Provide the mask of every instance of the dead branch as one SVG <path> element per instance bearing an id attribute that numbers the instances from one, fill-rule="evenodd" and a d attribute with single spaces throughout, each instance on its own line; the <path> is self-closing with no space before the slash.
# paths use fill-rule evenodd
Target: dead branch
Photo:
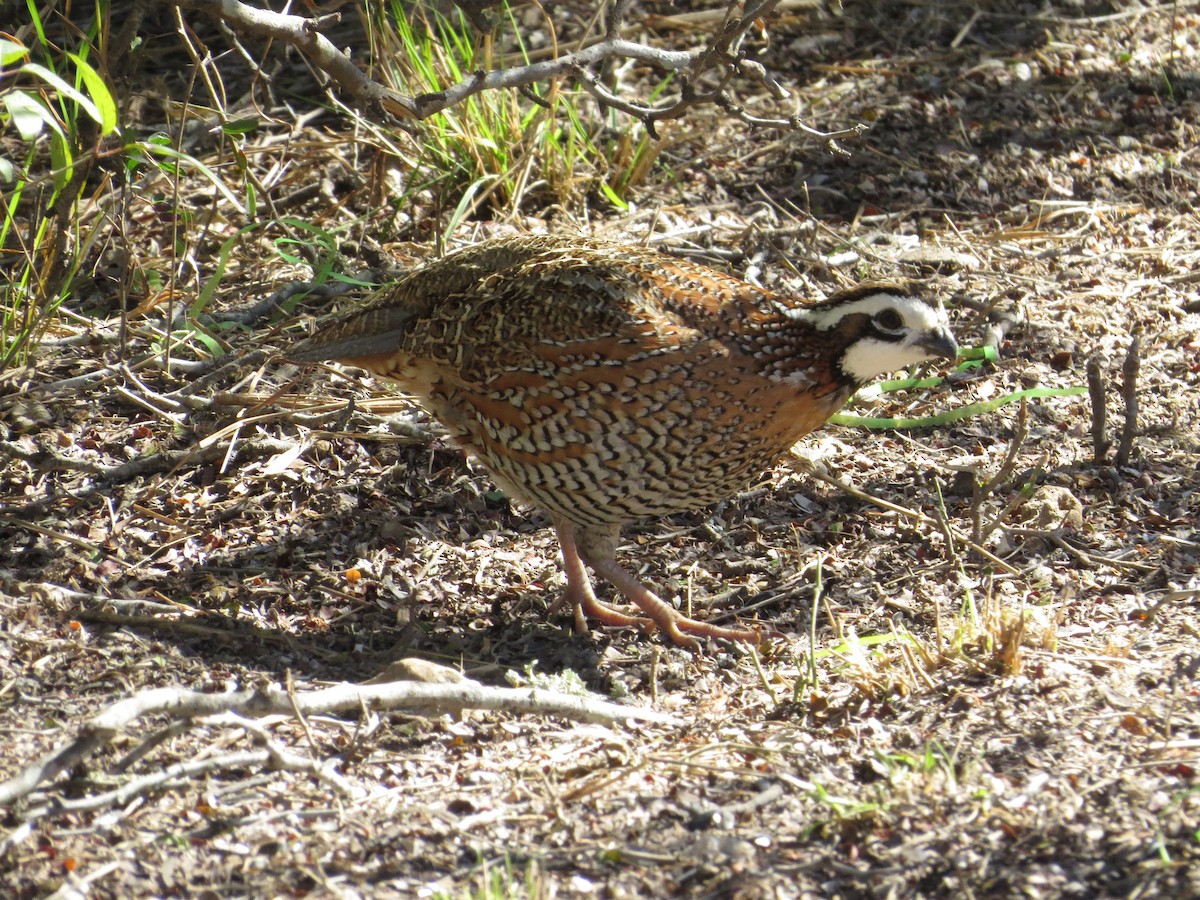
<path id="1" fill-rule="evenodd" d="M 1062 529 L 1051 530 L 1011 526 L 1002 526 L 1003 531 L 1010 536 L 1030 537 L 1048 541 L 1071 556 L 1085 568 L 1091 569 L 1103 565 L 1118 570 L 1128 570 L 1146 573 L 1158 571 L 1161 567 L 1157 565 L 1134 562 L 1100 554 L 1086 552 L 1070 543 L 1064 538 Z"/>
<path id="2" fill-rule="evenodd" d="M 123 806 L 135 799 L 159 790 L 186 783 L 188 779 L 211 772 L 242 769 L 269 765 L 277 769 L 304 772 L 333 785 L 342 795 L 353 796 L 357 794 L 331 767 L 329 763 L 306 758 L 285 749 L 274 740 L 262 749 L 239 751 L 170 765 L 149 775 L 138 778 L 109 791 L 77 797 L 56 798 L 52 801 L 28 810 L 23 817 L 32 822 L 58 812 L 75 812 L 101 809 L 111 806 Z"/>
<path id="3" fill-rule="evenodd" d="M 68 456 L 51 447 L 47 440 L 30 447 L 18 442 L 0 440 L 0 461 L 12 458 L 23 460 L 32 466 L 58 471 L 80 471 L 92 477 L 97 484 L 109 487 L 126 482 L 137 477 L 164 472 L 186 464 L 198 465 L 221 458 L 231 451 L 231 442 L 220 440 L 175 450 L 165 450 L 134 459 L 126 463 L 108 466 Z M 268 438 L 256 438 L 252 440 L 236 441 L 232 448 L 236 455 L 272 455 L 291 449 L 295 443 Z M 26 514 L 43 505 L 43 501 L 34 501 L 16 510 Z M 78 498 L 86 495 L 87 490 L 72 495 Z"/>
<path id="4" fill-rule="evenodd" d="M 998 308 L 1003 301 L 1003 297 L 997 296 L 987 300 L 977 299 L 970 297 L 959 297 L 956 303 L 979 314 L 976 321 L 987 321 L 980 343 L 983 347 L 992 346 L 998 351 L 1010 331 L 1025 324 L 1024 318 L 1016 309 Z"/>
<path id="5" fill-rule="evenodd" d="M 623 706 L 593 697 L 566 694 L 539 688 L 494 688 L 466 678 L 460 683 L 417 683 L 404 681 L 369 685 L 345 684 L 319 690 L 292 694 L 277 685 L 263 684 L 249 689 L 216 694 L 172 688 L 150 689 L 113 704 L 82 724 L 77 737 L 0 784 L 0 805 L 10 804 L 30 793 L 39 785 L 80 762 L 142 717 L 161 714 L 188 719 L 234 713 L 252 717 L 304 714 L 313 715 L 344 711 L 397 709 L 432 714 L 478 709 L 555 716 L 587 722 L 614 723 L 635 720 L 678 725 L 674 716 L 643 708 Z M 284 761 L 279 748 L 268 748 L 255 764 Z M 297 762 L 288 755 L 287 765 Z"/>
<path id="6" fill-rule="evenodd" d="M 367 108 L 385 111 L 398 118 L 418 118 L 412 98 L 405 97 L 370 79 L 351 61 L 350 57 L 320 33 L 319 28 L 329 22 L 329 17 L 315 18 L 274 12 L 249 5 L 238 0 L 172 0 L 175 6 L 200 12 L 228 26 L 238 34 L 278 40 L 295 47 L 314 65 Z"/>
<path id="7" fill-rule="evenodd" d="M 687 827 L 692 831 L 713 828 L 730 828 L 740 815 L 775 802 L 784 795 L 784 786 L 782 782 L 762 778 L 756 786 L 757 792 L 748 799 L 735 803 L 712 807 L 708 804 L 681 802 L 682 806 L 693 814 L 687 822 Z"/>
<path id="8" fill-rule="evenodd" d="M 1121 433 L 1116 458 L 1117 467 L 1128 465 L 1137 433 L 1138 402 L 1137 382 L 1140 366 L 1140 338 L 1135 334 L 1132 339 L 1122 367 L 1123 378 L 1121 391 L 1125 406 L 1123 427 Z"/>
<path id="9" fill-rule="evenodd" d="M 982 346 L 992 346 L 999 350 L 1010 330 L 1023 324 L 1022 319 L 1019 314 L 1012 310 L 1004 310 L 1002 311 L 994 311 L 988 316 L 989 321 L 981 342 Z"/>
<path id="10" fill-rule="evenodd" d="M 1089 396 L 1092 412 L 1091 433 L 1095 465 L 1099 466 L 1103 465 L 1110 445 L 1107 435 L 1107 419 L 1106 386 L 1100 353 L 1093 353 L 1088 359 L 1086 368 Z"/>
<path id="11" fill-rule="evenodd" d="M 338 13 L 317 18 L 273 12 L 236 0 L 170 0 L 176 7 L 203 13 L 239 34 L 280 41 L 297 49 L 313 65 L 375 117 L 417 121 L 454 106 L 483 91 L 526 88 L 531 84 L 565 78 L 577 82 L 603 106 L 612 107 L 640 120 L 652 136 L 656 136 L 655 123 L 680 117 L 696 103 L 714 103 L 752 125 L 796 130 L 831 141 L 860 134 L 864 126 L 826 133 L 807 126 L 796 116 L 772 119 L 749 116 L 730 96 L 725 87 L 734 74 L 756 84 L 778 102 L 789 95 L 760 62 L 748 58 L 741 45 L 748 31 L 774 10 L 781 0 L 747 0 L 740 16 L 736 14 L 737 0 L 731 0 L 707 44 L 696 50 L 668 50 L 620 36 L 630 2 L 619 0 L 610 3 L 604 36 L 589 45 L 551 59 L 487 71 L 479 70 L 440 90 L 411 96 L 403 95 L 368 77 L 319 30 Z M 598 74 L 602 62 L 617 59 L 637 61 L 678 77 L 679 95 L 660 104 L 648 105 L 619 97 L 603 86 Z M 489 3 L 472 0 L 464 8 L 475 27 L 483 23 L 480 13 Z M 717 73 L 717 87 L 700 92 L 695 86 L 711 69 Z"/>

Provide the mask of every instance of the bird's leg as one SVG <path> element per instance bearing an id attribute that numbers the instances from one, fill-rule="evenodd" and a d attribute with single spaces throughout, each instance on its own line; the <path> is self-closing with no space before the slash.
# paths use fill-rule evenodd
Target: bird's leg
<path id="1" fill-rule="evenodd" d="M 606 625 L 647 627 L 653 624 L 650 620 L 629 616 L 602 603 L 596 598 L 590 579 L 576 546 L 575 526 L 557 517 L 552 517 L 559 539 L 567 582 L 567 586 L 563 593 L 548 609 L 548 614 L 552 614 L 566 604 L 570 604 L 573 610 L 576 633 L 584 634 L 588 632 L 587 615 Z"/>
<path id="2" fill-rule="evenodd" d="M 571 544 L 574 555 L 589 565 L 597 575 L 608 581 L 637 606 L 676 644 L 697 651 L 701 649 L 699 641 L 688 635 L 695 635 L 757 644 L 763 636 L 759 629 L 722 627 L 692 619 L 683 615 L 663 601 L 615 560 L 615 551 L 619 530 L 618 526 L 586 528 L 566 525 L 559 528 L 560 537 L 567 529 L 572 529 Z"/>

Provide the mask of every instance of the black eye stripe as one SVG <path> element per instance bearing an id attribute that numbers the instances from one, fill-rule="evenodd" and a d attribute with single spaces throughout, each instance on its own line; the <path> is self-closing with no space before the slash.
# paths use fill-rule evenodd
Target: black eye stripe
<path id="1" fill-rule="evenodd" d="M 886 333 L 895 333 L 901 331 L 904 327 L 903 317 L 894 309 L 886 309 L 877 313 L 873 318 L 873 322 L 877 328 Z"/>

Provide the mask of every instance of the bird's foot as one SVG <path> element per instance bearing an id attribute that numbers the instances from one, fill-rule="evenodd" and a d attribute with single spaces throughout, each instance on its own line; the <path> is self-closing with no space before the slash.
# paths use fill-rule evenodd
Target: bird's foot
<path id="1" fill-rule="evenodd" d="M 756 627 L 751 628 L 723 627 L 690 618 L 672 608 L 651 593 L 647 591 L 658 603 L 662 604 L 662 610 L 652 611 L 642 607 L 666 636 L 676 644 L 698 653 L 703 649 L 700 641 L 688 635 L 696 635 L 703 638 L 716 638 L 737 642 L 755 644 L 760 643 L 763 637 L 763 629 Z"/>
<path id="2" fill-rule="evenodd" d="M 577 633 L 588 633 L 587 616 L 606 625 L 636 626 L 648 631 L 658 628 L 674 643 L 698 653 L 702 650 L 701 642 L 694 636 L 757 644 L 765 636 L 760 628 L 723 627 L 695 620 L 683 615 L 664 602 L 615 560 L 614 553 L 618 532 L 617 527 L 584 529 L 556 516 L 554 520 L 563 556 L 568 587 L 548 611 L 553 613 L 567 604 L 572 606 Z M 596 574 L 614 586 L 643 612 L 645 616 L 631 616 L 597 600 L 584 564 L 585 556 Z M 580 555 L 581 541 L 585 555 Z"/>
<path id="3" fill-rule="evenodd" d="M 696 652 L 702 651 L 702 644 L 694 635 L 704 638 L 715 638 L 737 642 L 758 644 L 764 636 L 761 628 L 724 627 L 696 620 L 684 615 L 668 605 L 613 559 L 592 561 L 592 565 L 598 575 L 613 584 L 646 614 L 653 623 L 674 643 Z"/>
<path id="4" fill-rule="evenodd" d="M 577 591 L 569 586 L 550 606 L 547 611 L 548 615 L 554 614 L 565 606 L 570 605 L 573 611 L 575 632 L 579 634 L 588 634 L 588 617 L 602 624 L 606 625 L 626 627 L 633 626 L 645 629 L 653 627 L 654 623 L 650 619 L 628 615 L 599 601 L 591 590 Z"/>

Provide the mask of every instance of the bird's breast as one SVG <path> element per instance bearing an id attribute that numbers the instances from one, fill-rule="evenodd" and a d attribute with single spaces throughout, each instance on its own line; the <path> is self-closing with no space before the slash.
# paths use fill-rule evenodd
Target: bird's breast
<path id="1" fill-rule="evenodd" d="M 484 384 L 443 383 L 427 396 L 432 413 L 451 429 L 458 442 L 475 454 L 507 489 L 570 520 L 586 524 L 624 521 L 707 505 L 743 488 L 807 432 L 823 423 L 833 411 L 793 385 L 747 370 L 724 347 L 714 346 L 681 358 L 644 351 L 627 355 L 617 366 L 600 359 L 559 367 L 553 379 L 533 367 L 493 375 Z"/>

